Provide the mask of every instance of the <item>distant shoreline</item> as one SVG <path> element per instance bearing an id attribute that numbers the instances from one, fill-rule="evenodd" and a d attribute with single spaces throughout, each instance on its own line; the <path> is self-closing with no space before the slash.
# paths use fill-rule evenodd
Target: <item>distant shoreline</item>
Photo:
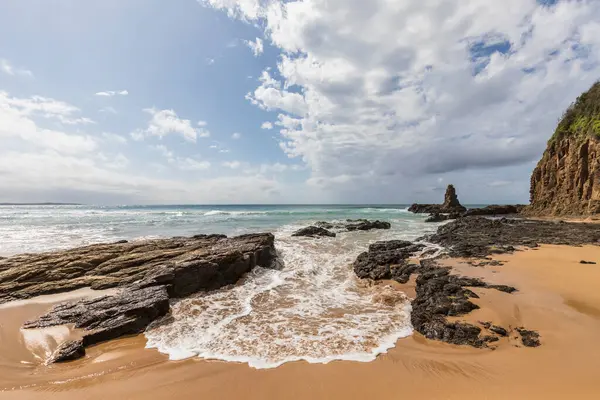
<path id="1" fill-rule="evenodd" d="M 84 205 L 80 203 L 59 203 L 49 202 L 45 202 L 43 203 L 0 203 L 0 206 L 48 206 L 61 205 L 59 206 L 66 205 Z"/>

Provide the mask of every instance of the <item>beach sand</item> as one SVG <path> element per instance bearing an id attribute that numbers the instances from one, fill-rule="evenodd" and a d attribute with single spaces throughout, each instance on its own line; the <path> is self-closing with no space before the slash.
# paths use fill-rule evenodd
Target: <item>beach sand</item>
<path id="1" fill-rule="evenodd" d="M 498 342 L 495 350 L 455 346 L 428 340 L 418 334 L 399 340 L 396 347 L 369 363 L 334 361 L 328 364 L 289 363 L 275 369 L 257 370 L 241 364 L 195 359 L 171 361 L 157 351 L 144 349 L 144 336 L 121 339 L 89 348 L 85 359 L 66 364 L 47 366 L 39 365 L 23 345 L 18 329 L 22 322 L 46 310 L 51 304 L 27 303 L 21 306 L 0 309 L 0 399 L 162 399 L 166 398 L 253 399 L 360 399 L 462 399 L 467 398 L 490 399 L 600 399 L 600 247 L 543 246 L 538 249 L 497 256 L 505 265 L 496 267 L 472 267 L 458 260 L 445 260 L 461 274 L 480 277 L 492 283 L 513 285 L 519 289 L 517 293 L 509 294 L 487 289 L 473 289 L 481 298 L 473 300 L 482 308 L 458 319 L 471 322 L 489 321 L 507 328 L 523 327 L 540 332 L 542 347 L 524 348 L 514 332 Z M 405 286 L 407 294 L 414 295 L 414 279 Z M 582 265 L 579 260 L 597 261 L 599 265 Z M 32 364 L 16 364 L 19 359 Z"/>

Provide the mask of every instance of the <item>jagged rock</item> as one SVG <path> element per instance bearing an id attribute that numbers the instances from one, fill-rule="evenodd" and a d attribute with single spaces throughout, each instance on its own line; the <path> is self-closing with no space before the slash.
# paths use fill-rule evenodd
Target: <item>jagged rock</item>
<path id="1" fill-rule="evenodd" d="M 600 139 L 600 82 L 597 82 L 586 92 L 581 95 L 565 112 L 541 159 L 532 173 L 530 191 L 530 206 L 524 211 L 530 215 L 569 215 L 573 216 L 592 215 L 600 213 Z"/>
<path id="2" fill-rule="evenodd" d="M 421 250 L 426 246 L 419 244 L 414 244 L 407 241 L 395 240 L 397 241 L 379 242 L 370 245 L 368 251 L 360 254 L 354 262 L 353 267 L 356 274 L 359 278 L 382 279 L 390 279 L 392 276 L 392 266 L 403 266 L 408 258 L 416 252 Z"/>
<path id="3" fill-rule="evenodd" d="M 144 288 L 139 288 L 134 286 L 120 291 L 116 295 L 59 304 L 47 313 L 35 320 L 26 322 L 22 328 L 28 329 L 73 324 L 75 328 L 84 329 L 86 333 L 83 338 L 83 346 L 89 346 L 104 341 L 114 339 L 122 336 L 142 333 L 151 322 L 169 312 L 169 298 L 166 286 L 152 286 Z"/>
<path id="4" fill-rule="evenodd" d="M 521 327 L 520 328 L 516 328 L 516 329 L 521 336 L 521 339 L 524 346 L 529 347 L 537 347 L 541 345 L 541 343 L 539 339 L 540 335 L 537 332 L 530 330 L 525 329 Z"/>
<path id="5" fill-rule="evenodd" d="M 463 208 L 463 207 L 458 200 L 458 199 L 455 188 L 451 183 L 450 186 L 449 184 L 445 193 L 444 202 L 442 206 L 445 209 L 455 209 L 457 210 Z"/>
<path id="6" fill-rule="evenodd" d="M 448 220 L 449 218 L 449 216 L 444 214 L 436 213 L 432 214 L 430 214 L 430 215 L 425 221 L 425 222 L 430 223 L 442 222 Z"/>
<path id="7" fill-rule="evenodd" d="M 364 219 L 360 219 L 358 220 L 347 220 L 348 223 L 345 226 L 346 230 L 350 231 L 354 231 L 358 230 L 363 231 L 375 229 L 382 229 L 386 230 L 391 228 L 391 224 L 388 222 L 376 220 L 377 221 L 371 221 Z"/>
<path id="8" fill-rule="evenodd" d="M 308 237 L 336 237 L 336 234 L 324 228 L 315 226 L 308 226 L 310 227 L 303 228 L 293 233 L 292 236 L 297 237 L 303 236 Z"/>
<path id="9" fill-rule="evenodd" d="M 429 339 L 441 340 L 452 344 L 465 344 L 477 347 L 485 347 L 487 343 L 496 340 L 495 337 L 480 337 L 481 329 L 476 326 L 464 323 L 448 322 L 446 317 L 464 315 L 479 307 L 468 299 L 479 297 L 467 287 L 478 287 L 501 290 L 510 293 L 517 289 L 509 286 L 489 284 L 477 278 L 457 276 L 450 273 L 450 268 L 441 267 L 432 259 L 421 260 L 418 264 L 408 264 L 407 259 L 416 252 L 422 250 L 423 246 L 406 241 L 397 240 L 386 242 L 377 242 L 371 245 L 368 251 L 360 254 L 354 263 L 354 271 L 359 278 L 380 279 L 393 279 L 401 283 L 407 283 L 412 274 L 418 274 L 416 282 L 416 297 L 412 303 L 411 321 L 414 328 Z"/>
<path id="10" fill-rule="evenodd" d="M 508 336 L 508 332 L 505 328 L 495 325 L 492 326 L 488 329 L 492 332 L 504 337 Z"/>
<path id="11" fill-rule="evenodd" d="M 103 288 L 124 287 L 113 295 L 58 304 L 46 314 L 23 325 L 25 329 L 71 324 L 84 331 L 81 345 L 75 342 L 61 344 L 52 357 L 51 362 L 65 361 L 84 355 L 80 348 L 126 335 L 141 333 L 154 320 L 169 312 L 169 299 L 184 297 L 197 292 L 212 290 L 234 283 L 245 273 L 257 266 L 270 267 L 276 264 L 276 254 L 273 234 L 253 234 L 229 238 L 219 235 L 199 235 L 192 238 L 178 238 L 154 240 L 135 243 L 117 243 L 88 246 L 70 250 L 39 254 L 28 254 L 0 260 L 0 303 L 16 299 L 22 299 L 44 294 L 68 291 L 82 287 Z"/>
<path id="12" fill-rule="evenodd" d="M 465 207 L 461 205 L 456 194 L 456 191 L 453 185 L 448 185 L 446 190 L 443 204 L 414 204 L 410 206 L 408 210 L 411 212 L 416 213 L 442 214 L 443 213 L 462 213 L 466 211 Z"/>
<path id="13" fill-rule="evenodd" d="M 181 238 L 161 239 L 127 243 L 100 244 L 47 253 L 19 255 L 0 260 L 0 304 L 11 300 L 24 299 L 40 295 L 70 291 L 84 287 L 95 289 L 124 287 L 151 277 L 169 285 L 170 296 L 183 297 L 200 290 L 214 289 L 236 282 L 239 277 L 257 265 L 269 267 L 276 258 L 273 234 L 254 234 L 229 238 L 219 235 L 202 235 L 191 238 Z M 172 270 L 173 276 L 157 276 Z"/>
<path id="14" fill-rule="evenodd" d="M 523 205 L 491 205 L 481 208 L 468 209 L 462 216 L 486 216 L 507 215 L 511 215 L 518 214 L 522 211 L 525 206 Z"/>
<path id="15" fill-rule="evenodd" d="M 482 217 L 465 217 L 439 227 L 436 234 L 430 235 L 420 239 L 445 246 L 452 257 L 470 257 L 483 258 L 492 254 L 508 253 L 515 251 L 515 246 L 536 247 L 540 244 L 552 244 L 573 245 L 600 244 L 600 225 L 592 223 L 572 223 L 548 221 L 509 219 L 503 218 L 494 220 Z"/>
<path id="16" fill-rule="evenodd" d="M 48 364 L 57 363 L 75 360 L 81 358 L 85 356 L 85 348 L 83 339 L 82 339 L 63 342 L 53 353 L 47 361 Z"/>
<path id="17" fill-rule="evenodd" d="M 335 222 L 333 223 L 322 221 L 317 222 L 313 225 L 302 229 L 291 235 L 294 236 L 311 236 L 313 235 L 298 234 L 306 232 L 310 233 L 315 232 L 318 237 L 320 235 L 316 232 L 323 232 L 323 236 L 331 236 L 324 233 L 330 230 L 337 230 L 338 232 L 349 231 L 364 231 L 376 229 L 390 229 L 392 225 L 388 222 L 376 220 L 375 221 L 364 219 L 348 219 L 344 222 Z M 334 232 L 328 232 L 333 234 L 335 236 Z"/>

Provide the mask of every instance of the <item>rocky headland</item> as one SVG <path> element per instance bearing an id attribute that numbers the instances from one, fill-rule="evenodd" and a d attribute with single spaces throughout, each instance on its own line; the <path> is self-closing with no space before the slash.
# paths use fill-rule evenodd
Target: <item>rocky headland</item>
<path id="1" fill-rule="evenodd" d="M 565 112 L 541 159 L 531 175 L 530 206 L 525 210 L 527 215 L 544 216 L 589 216 L 600 213 L 600 82 L 597 82 L 586 92 L 581 95 Z"/>

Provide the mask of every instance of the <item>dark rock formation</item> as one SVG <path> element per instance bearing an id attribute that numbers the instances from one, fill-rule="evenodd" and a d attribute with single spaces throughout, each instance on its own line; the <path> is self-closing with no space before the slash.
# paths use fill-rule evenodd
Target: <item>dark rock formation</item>
<path id="1" fill-rule="evenodd" d="M 392 225 L 388 222 L 376 220 L 377 221 L 371 221 L 364 219 L 359 219 L 357 220 L 347 220 L 347 224 L 345 225 L 345 229 L 349 231 L 354 231 L 358 230 L 361 231 L 365 231 L 375 229 L 390 229 Z"/>
<path id="2" fill-rule="evenodd" d="M 273 234 L 254 234 L 228 238 L 222 235 L 199 235 L 192 238 L 182 238 L 162 239 L 128 243 L 98 244 L 64 251 L 36 254 L 24 254 L 0 260 L 0 304 L 11 300 L 24 299 L 40 295 L 70 291 L 84 287 L 103 289 L 129 286 L 135 282 L 155 280 L 168 286 L 170 297 L 182 297 L 198 291 L 218 288 L 236 282 L 239 277 L 257 265 L 268 267 L 276 257 Z"/>
<path id="3" fill-rule="evenodd" d="M 376 229 L 390 229 L 392 225 L 388 222 L 376 220 L 375 221 L 364 219 L 348 219 L 344 222 L 330 222 L 322 221 L 316 222 L 312 228 L 320 228 L 326 230 L 335 230 L 339 232 L 348 231 L 364 231 Z M 300 236 L 295 234 L 292 236 Z M 295 233 L 302 231 L 302 230 Z"/>
<path id="4" fill-rule="evenodd" d="M 49 361 L 55 362 L 68 360 L 85 355 L 84 347 L 121 336 L 141 333 L 154 320 L 169 312 L 169 299 L 184 297 L 197 292 L 216 289 L 234 283 L 245 273 L 257 266 L 270 267 L 274 264 L 276 257 L 273 234 L 255 234 L 235 237 L 229 239 L 221 235 L 199 235 L 192 238 L 180 238 L 153 240 L 137 243 L 119 243 L 96 245 L 58 252 L 38 254 L 28 254 L 0 260 L 0 303 L 16 299 L 23 299 L 43 294 L 62 292 L 88 286 L 99 289 L 125 287 L 114 295 L 59 304 L 46 314 L 35 320 L 25 323 L 24 328 L 40 328 L 59 325 L 72 324 L 84 332 L 81 342 L 69 342 L 61 344 Z"/>
<path id="5" fill-rule="evenodd" d="M 516 329 L 521 336 L 521 339 L 524 346 L 529 347 L 537 347 L 541 345 L 541 343 L 539 339 L 540 335 L 537 332 L 530 330 L 525 329 L 521 327 L 520 328 L 516 328 Z"/>
<path id="6" fill-rule="evenodd" d="M 85 347 L 83 339 L 68 341 L 63 343 L 55 350 L 51 356 L 47 361 L 48 364 L 70 361 L 80 358 L 85 356 Z"/>
<path id="7" fill-rule="evenodd" d="M 490 331 L 495 333 L 499 335 L 500 336 L 504 337 L 508 336 L 508 331 L 504 328 L 499 326 L 493 325 L 489 328 Z"/>
<path id="8" fill-rule="evenodd" d="M 513 287 L 502 285 L 491 285 L 479 279 L 450 275 L 450 268 L 441 267 L 432 260 L 421 260 L 419 264 L 408 264 L 407 259 L 413 254 L 423 249 L 423 245 L 397 240 L 388 242 L 377 242 L 370 246 L 368 251 L 359 255 L 354 264 L 354 271 L 359 278 L 380 279 L 393 279 L 401 283 L 407 283 L 412 274 L 418 274 L 416 290 L 417 295 L 412 304 L 411 322 L 416 330 L 428 338 L 455 344 L 463 344 L 479 347 L 484 347 L 490 342 L 498 340 L 495 335 L 481 336 L 481 328 L 470 324 L 457 322 L 449 322 L 446 317 L 464 315 L 479 307 L 468 299 L 479 297 L 467 287 L 479 287 L 500 290 L 507 293 L 517 291 Z M 497 334 L 502 335 L 502 331 L 498 330 Z"/>
<path id="9" fill-rule="evenodd" d="M 444 214 L 436 213 L 432 214 L 430 214 L 430 215 L 425 221 L 425 222 L 430 223 L 442 222 L 448 220 L 449 218 L 449 216 Z"/>
<path id="10" fill-rule="evenodd" d="M 456 194 L 456 191 L 453 185 L 448 185 L 445 195 L 443 204 L 414 204 L 409 207 L 408 211 L 415 213 L 428 213 L 433 214 L 440 213 L 462 213 L 466 211 L 465 207 L 461 205 Z"/>
<path id="11" fill-rule="evenodd" d="M 450 256 L 461 257 L 472 257 L 483 258 L 491 254 L 513 252 L 516 246 L 536 247 L 540 244 L 554 244 L 573 245 L 600 244 L 600 225 L 591 223 L 570 223 L 550 221 L 507 219 L 503 218 L 494 220 L 482 217 L 468 217 L 456 220 L 439 227 L 436 234 L 428 236 L 422 239 L 447 247 Z"/>
<path id="12" fill-rule="evenodd" d="M 530 207 L 526 208 L 526 213 L 532 215 L 550 215 L 557 216 L 570 215 L 575 216 L 600 214 L 600 82 L 598 82 L 576 100 L 567 110 L 563 116 L 541 159 L 532 173 L 530 191 Z"/>
<path id="13" fill-rule="evenodd" d="M 481 208 L 476 208 L 467 210 L 462 216 L 486 216 L 509 215 L 514 215 L 518 214 L 522 211 L 525 206 L 523 205 L 491 205 Z"/>
<path id="14" fill-rule="evenodd" d="M 414 244 L 408 241 L 396 240 L 395 241 L 379 242 L 370 245 L 368 251 L 360 254 L 354 262 L 353 267 L 356 274 L 359 278 L 382 279 L 390 279 L 392 276 L 392 267 L 400 266 L 404 267 L 408 258 L 415 253 L 423 249 L 426 246 L 419 244 Z"/>
<path id="15" fill-rule="evenodd" d="M 591 261 L 589 261 L 581 260 L 580 263 L 581 264 L 590 265 L 594 265 L 598 263 Z"/>
<path id="16" fill-rule="evenodd" d="M 336 234 L 324 228 L 315 226 L 308 226 L 310 227 L 303 228 L 293 233 L 292 236 L 297 237 L 301 236 L 310 237 L 336 237 Z"/>
<path id="17" fill-rule="evenodd" d="M 142 333 L 151 322 L 169 312 L 169 298 L 166 285 L 141 288 L 135 286 L 122 290 L 116 295 L 59 304 L 46 314 L 33 321 L 29 321 L 24 324 L 25 329 L 74 324 L 75 328 L 84 329 L 86 332 L 83 338 L 83 347 L 124 336 Z M 63 359 L 65 354 L 71 354 L 69 346 L 58 353 Z"/>

